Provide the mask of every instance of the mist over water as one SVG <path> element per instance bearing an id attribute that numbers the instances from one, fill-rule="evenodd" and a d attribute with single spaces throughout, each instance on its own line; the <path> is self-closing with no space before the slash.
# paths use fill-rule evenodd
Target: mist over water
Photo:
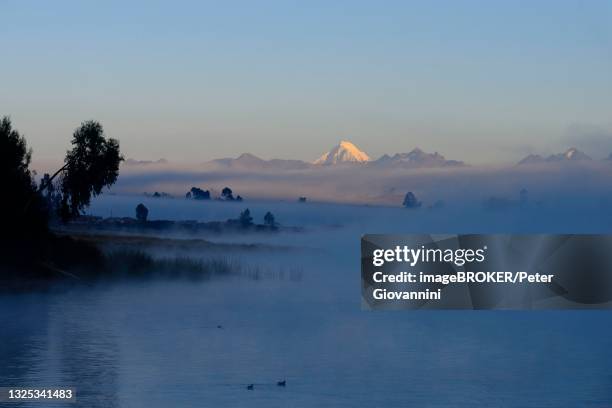
<path id="1" fill-rule="evenodd" d="M 226 406 L 234 407 L 401 406 L 601 407 L 612 402 L 612 318 L 608 312 L 528 312 L 472 311 L 367 312 L 361 310 L 359 240 L 363 233 L 574 232 L 610 233 L 612 220 L 607 207 L 589 199 L 489 209 L 457 201 L 438 209 L 266 201 L 227 202 L 145 198 L 141 195 L 103 195 L 94 201 L 89 213 L 102 216 L 133 216 L 135 205 L 142 201 L 149 209 L 150 219 L 190 219 L 204 221 L 234 218 L 247 206 L 258 223 L 269 210 L 282 225 L 304 227 L 303 233 L 194 235 L 169 233 L 175 239 L 201 238 L 215 242 L 267 244 L 270 249 L 252 252 L 239 251 L 220 254 L 274 273 L 257 276 L 235 276 L 198 282 L 152 280 L 102 284 L 42 294 L 15 295 L 0 297 L 0 347 L 1 372 L 8 385 L 75 385 L 80 407 L 177 407 Z M 195 250 L 189 256 L 208 257 L 206 250 Z M 275 386 L 281 379 L 287 379 L 287 387 Z M 245 385 L 253 383 L 255 389 L 249 392 Z"/>
<path id="2" fill-rule="evenodd" d="M 170 164 L 160 167 L 130 168 L 122 169 L 122 174 L 113 190 L 122 194 L 140 194 L 144 192 L 163 191 L 182 198 L 191 186 L 197 186 L 218 195 L 223 187 L 230 186 L 234 192 L 248 199 L 268 199 L 294 201 L 301 196 L 306 196 L 310 201 L 390 205 L 399 207 L 407 191 L 412 191 L 428 207 L 439 201 L 456 206 L 477 207 L 493 196 L 507 201 L 518 200 L 520 190 L 526 189 L 533 204 L 579 209 L 586 203 L 597 204 L 601 202 L 612 203 L 612 189 L 609 182 L 612 176 L 612 160 L 585 160 L 576 162 L 566 161 L 524 165 L 504 164 L 476 166 L 429 168 L 380 168 L 370 164 L 323 166 L 314 167 L 303 170 L 209 169 L 203 166 L 174 167 Z"/>
<path id="3" fill-rule="evenodd" d="M 293 234 L 287 243 L 298 242 L 317 230 L 326 232 L 315 237 L 317 242 L 335 232 L 345 234 L 384 233 L 492 233 L 535 232 L 546 233 L 562 232 L 571 233 L 606 233 L 612 230 L 612 201 L 607 201 L 603 190 L 583 195 L 574 193 L 568 187 L 564 197 L 548 196 L 540 200 L 530 200 L 523 207 L 519 203 L 518 193 L 507 201 L 505 206 L 487 207 L 485 200 L 461 199 L 445 202 L 441 208 L 430 209 L 425 204 L 420 209 L 407 209 L 400 206 L 401 201 L 393 206 L 380 206 L 361 204 L 339 204 L 314 202 L 298 203 L 294 201 L 260 200 L 247 200 L 243 202 L 231 202 L 186 200 L 182 198 L 160 199 L 137 195 L 103 195 L 94 200 L 87 214 L 109 217 L 134 217 L 136 204 L 143 202 L 149 210 L 149 219 L 195 220 L 204 222 L 237 218 L 241 211 L 249 207 L 255 222 L 261 223 L 266 212 L 270 210 L 281 225 L 303 227 L 307 234 Z M 273 239 L 277 235 L 261 234 L 245 234 L 247 242 Z M 222 234 L 214 239 L 227 239 Z"/>

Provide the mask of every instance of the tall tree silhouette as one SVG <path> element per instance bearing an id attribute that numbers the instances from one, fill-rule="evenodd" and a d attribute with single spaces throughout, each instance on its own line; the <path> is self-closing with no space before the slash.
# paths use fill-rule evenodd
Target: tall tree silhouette
<path id="1" fill-rule="evenodd" d="M 38 193 L 33 179 L 33 175 L 29 168 L 31 157 L 31 150 L 27 148 L 27 144 L 25 138 L 21 136 L 17 130 L 13 129 L 11 121 L 8 117 L 3 117 L 0 121 L 0 168 L 3 184 L 3 197 L 0 201 L 0 215 L 3 219 L 3 235 L 11 239 L 16 235 L 30 235 L 46 231 L 47 220 L 42 197 Z"/>
<path id="2" fill-rule="evenodd" d="M 123 158 L 120 153 L 119 142 L 115 139 L 105 137 L 102 125 L 95 121 L 85 121 L 75 130 L 71 143 L 73 147 L 67 152 L 64 166 L 49 178 L 49 182 L 40 188 L 48 188 L 53 179 L 61 174 L 61 181 L 60 185 L 62 198 L 60 211 L 63 221 L 79 215 L 81 211 L 89 205 L 92 197 L 99 195 L 104 187 L 108 187 L 114 183 L 118 177 L 119 165 Z"/>

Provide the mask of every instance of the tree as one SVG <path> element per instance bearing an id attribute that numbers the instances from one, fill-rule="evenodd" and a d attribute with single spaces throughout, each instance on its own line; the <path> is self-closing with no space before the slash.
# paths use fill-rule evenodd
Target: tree
<path id="1" fill-rule="evenodd" d="M 253 219 L 251 215 L 250 216 L 250 211 L 248 208 L 242 212 L 241 213 L 239 219 L 240 224 L 244 227 L 247 227 L 252 225 L 253 223 Z"/>
<path id="2" fill-rule="evenodd" d="M 141 203 L 137 205 L 136 210 L 136 217 L 138 221 L 143 222 L 143 223 L 147 221 L 148 214 L 149 212 L 147 208 L 144 204 Z"/>
<path id="3" fill-rule="evenodd" d="M 210 192 L 207 190 L 205 191 L 201 189 L 196 187 L 192 187 L 190 191 L 186 197 L 188 198 L 192 198 L 196 200 L 209 200 L 210 198 Z"/>
<path id="4" fill-rule="evenodd" d="M 0 121 L 0 169 L 2 176 L 2 183 L 3 197 L 0 201 L 0 215 L 3 219 L 3 231 L 8 239 L 12 239 L 15 235 L 28 236 L 45 232 L 47 228 L 47 215 L 42 197 L 38 192 L 33 179 L 33 175 L 29 168 L 31 157 L 31 150 L 27 148 L 26 139 L 20 135 L 18 131 L 12 128 L 11 120 L 7 117 L 3 117 Z"/>
<path id="5" fill-rule="evenodd" d="M 275 219 L 274 215 L 270 212 L 269 211 L 265 214 L 264 219 L 264 224 L 271 227 L 275 227 L 276 225 Z"/>
<path id="6" fill-rule="evenodd" d="M 232 190 L 228 187 L 224 187 L 222 191 L 221 196 L 222 199 L 230 201 L 233 201 L 234 199 Z"/>
<path id="7" fill-rule="evenodd" d="M 74 147 L 67 152 L 64 166 L 50 178 L 51 182 L 57 175 L 62 174 L 61 181 L 61 189 L 62 199 L 60 213 L 64 221 L 79 215 L 81 211 L 89 205 L 92 197 L 99 195 L 104 187 L 110 187 L 118 178 L 119 165 L 123 158 L 120 153 L 119 142 L 115 139 L 105 137 L 102 125 L 95 121 L 85 121 L 75 131 L 71 143 Z"/>
<path id="8" fill-rule="evenodd" d="M 403 203 L 404 207 L 413 209 L 416 208 L 420 208 L 422 204 L 420 201 L 419 202 L 413 192 L 408 192 L 405 197 Z"/>

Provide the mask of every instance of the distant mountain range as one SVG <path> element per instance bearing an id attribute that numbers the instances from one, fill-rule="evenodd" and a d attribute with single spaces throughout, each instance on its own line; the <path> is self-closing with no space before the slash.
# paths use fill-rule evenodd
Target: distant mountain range
<path id="1" fill-rule="evenodd" d="M 427 153 L 417 148 L 407 153 L 398 153 L 391 156 L 386 154 L 376 160 L 372 160 L 367 154 L 350 141 L 343 140 L 312 163 L 299 160 L 285 160 L 279 159 L 265 160 L 248 153 L 242 154 L 236 158 L 226 158 L 213 160 L 204 164 L 208 166 L 239 170 L 298 170 L 312 168 L 354 165 L 359 165 L 380 168 L 423 168 L 465 166 L 462 161 L 448 160 L 439 153 Z"/>
<path id="2" fill-rule="evenodd" d="M 131 158 L 127 158 L 124 162 L 125 165 L 134 166 L 139 166 L 157 164 L 167 164 L 168 162 L 166 159 L 162 158 L 154 161 L 152 160 L 138 160 Z"/>
<path id="3" fill-rule="evenodd" d="M 465 162 L 454 160 L 448 160 L 442 155 L 437 152 L 431 153 L 427 153 L 418 148 L 414 148 L 410 153 L 398 153 L 392 156 L 386 154 L 370 164 L 380 167 L 403 168 L 421 168 L 444 167 L 452 167 L 465 166 Z"/>
<path id="4" fill-rule="evenodd" d="M 225 158 L 213 160 L 204 164 L 209 166 L 233 169 L 238 170 L 272 170 L 276 169 L 281 170 L 298 170 L 310 168 L 312 165 L 306 162 L 299 160 L 291 160 L 277 159 L 265 160 L 249 153 L 244 153 L 236 158 Z"/>
<path id="5" fill-rule="evenodd" d="M 520 165 L 531 164 L 569 162 L 590 161 L 593 159 L 584 153 L 575 148 L 570 148 L 562 153 L 554 154 L 547 157 L 532 154 L 527 156 L 517 163 Z M 608 159 L 612 158 L 612 154 L 611 154 Z"/>
<path id="6" fill-rule="evenodd" d="M 463 161 L 447 159 L 438 152 L 428 153 L 416 147 L 408 153 L 385 154 L 376 160 L 372 160 L 369 155 L 347 140 L 342 140 L 312 163 L 300 160 L 275 159 L 265 160 L 249 153 L 244 153 L 235 158 L 224 158 L 212 160 L 202 164 L 206 167 L 218 169 L 229 169 L 241 171 L 290 170 L 300 170 L 322 168 L 354 166 L 363 166 L 371 168 L 388 169 L 409 169 L 458 167 L 467 166 Z M 570 148 L 564 152 L 546 156 L 531 154 L 519 161 L 518 165 L 583 162 L 594 161 L 591 157 L 576 148 Z M 129 158 L 123 164 L 130 166 L 141 166 L 166 164 L 168 160 L 160 159 L 155 161 L 149 160 L 137 160 Z M 604 160 L 612 163 L 612 153 Z"/>

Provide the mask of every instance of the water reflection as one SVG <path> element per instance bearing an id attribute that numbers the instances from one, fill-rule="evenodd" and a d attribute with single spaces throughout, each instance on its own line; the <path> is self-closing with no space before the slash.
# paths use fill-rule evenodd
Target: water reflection
<path id="1" fill-rule="evenodd" d="M 62 292 L 58 293 L 41 293 L 4 296 L 0 299 L 1 308 L 0 321 L 3 329 L 0 336 L 0 373 L 1 385 L 27 388 L 38 387 L 76 387 L 78 405 L 90 407 L 112 407 L 121 406 L 118 402 L 118 362 L 119 350 L 115 340 L 115 333 L 107 328 L 99 319 L 93 318 L 91 311 L 103 318 L 103 313 L 95 313 L 96 305 L 87 298 L 91 291 L 81 293 Z"/>
<path id="2" fill-rule="evenodd" d="M 79 407 L 249 406 L 405 406 L 475 406 L 604 406 L 612 401 L 612 331 L 608 312 L 438 312 L 384 313 L 361 312 L 345 293 L 333 300 L 309 293 L 302 282 L 246 280 L 238 282 L 165 283 L 159 282 L 113 286 L 34 296 L 16 296 L 1 298 L 4 329 L 0 334 L 2 366 L 0 371 L 3 385 L 72 385 L 78 388 Z M 287 379 L 287 387 L 277 387 L 277 380 Z M 252 393 L 244 388 L 251 383 L 256 384 Z M 19 314 L 22 321 L 10 323 Z"/>
<path id="3" fill-rule="evenodd" d="M 52 357 L 57 355 L 59 384 L 69 386 L 74 385 L 77 389 L 77 398 L 80 405 L 91 407 L 120 407 L 118 396 L 119 381 L 118 373 L 120 350 L 116 341 L 117 334 L 103 312 L 95 313 L 97 307 L 96 295 L 87 290 L 83 293 L 74 293 L 64 301 L 60 299 L 54 306 L 54 348 Z"/>
<path id="4" fill-rule="evenodd" d="M 41 370 L 40 363 L 40 357 L 45 353 L 48 342 L 49 311 L 46 299 L 40 299 L 36 296 L 20 295 L 22 296 L 12 296 L 0 297 L 0 355 L 0 386 L 27 385 L 31 379 L 36 381 Z"/>

